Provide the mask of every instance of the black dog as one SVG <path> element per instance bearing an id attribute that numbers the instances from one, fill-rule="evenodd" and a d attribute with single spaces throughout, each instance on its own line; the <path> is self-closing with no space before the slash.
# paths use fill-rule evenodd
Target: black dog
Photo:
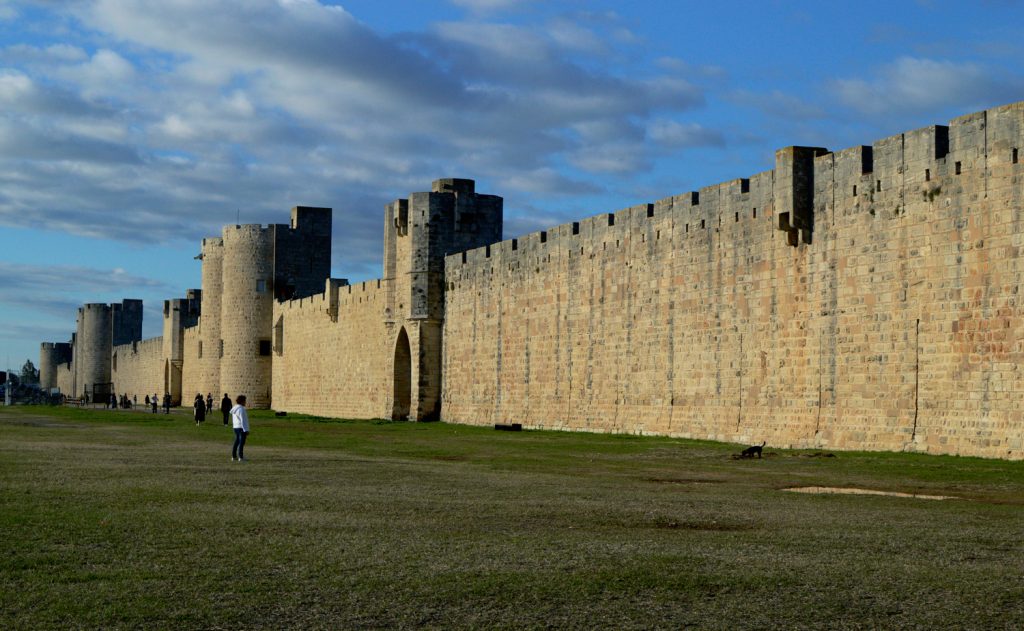
<path id="1" fill-rule="evenodd" d="M 741 457 L 746 458 L 753 458 L 756 453 L 757 458 L 762 458 L 762 449 L 766 444 L 766 440 L 760 445 L 754 445 L 749 447 L 745 449 L 741 452 Z"/>

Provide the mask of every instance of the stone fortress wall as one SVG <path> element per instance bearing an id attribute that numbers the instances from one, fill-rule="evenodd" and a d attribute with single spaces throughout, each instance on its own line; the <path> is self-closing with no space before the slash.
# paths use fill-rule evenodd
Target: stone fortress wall
<path id="1" fill-rule="evenodd" d="M 1024 315 L 1016 299 L 1022 281 L 1019 249 L 1024 245 L 1024 174 L 1017 154 L 1024 142 L 1024 103 L 1016 103 L 836 152 L 809 146 L 779 150 L 772 170 L 501 242 L 502 198 L 476 194 L 472 180 L 437 180 L 431 189 L 386 206 L 383 277 L 355 285 L 329 277 L 330 209 L 293 209 L 291 226 L 227 226 L 221 238 L 203 241 L 203 287 L 198 324 L 165 321 L 164 341 L 116 348 L 115 380 L 147 390 L 172 385 L 174 360 L 186 404 L 197 393 L 246 393 L 257 407 L 351 418 L 391 418 L 485 424 L 516 421 L 535 428 L 659 434 L 794 447 L 920 451 L 1024 459 L 1024 376 L 1018 368 L 1024 347 Z M 62 363 L 57 370 L 58 386 L 66 382 Z"/>
<path id="2" fill-rule="evenodd" d="M 444 314 L 444 255 L 501 239 L 502 199 L 492 195 L 477 194 L 472 180 L 444 179 L 433 182 L 432 191 L 412 194 L 385 207 L 384 277 L 354 285 L 339 279 L 328 279 L 322 294 L 275 304 L 273 339 L 273 404 L 276 409 L 328 416 L 435 420 L 441 417 L 441 331 Z"/>
<path id="3" fill-rule="evenodd" d="M 162 397 L 165 391 L 164 382 L 165 364 L 163 336 L 138 341 L 115 347 L 112 362 L 112 381 L 117 394 L 127 393 L 129 397 L 137 397 L 140 406 L 147 395 Z"/>
<path id="4" fill-rule="evenodd" d="M 919 451 L 1024 458 L 1024 370 L 1024 315 L 1017 296 L 1024 279 L 1019 250 L 1024 243 L 1024 169 L 1017 156 L 1024 143 L 1024 104 L 1016 103 L 834 153 L 814 148 L 790 148 L 777 152 L 775 170 L 447 257 L 443 418 L 460 423 L 522 422 L 524 426 L 607 432 L 639 432 L 783 446 Z"/>
<path id="5" fill-rule="evenodd" d="M 58 366 L 54 378 L 49 370 L 40 371 L 69 396 L 78 396 L 93 383 L 111 383 L 115 392 L 143 400 L 146 395 L 170 393 L 173 405 L 190 405 L 195 393 L 246 393 L 252 407 L 269 407 L 271 391 L 271 320 L 275 302 L 318 292 L 330 271 L 331 209 L 308 207 L 292 208 L 291 224 L 225 226 L 222 237 L 204 239 L 200 258 L 203 262 L 203 290 L 190 289 L 184 298 L 165 300 L 163 311 L 163 336 L 141 340 L 142 302 L 128 299 L 119 305 L 84 305 L 79 311 L 77 330 L 70 342 L 72 359 L 65 377 Z M 40 363 L 48 368 L 55 353 L 52 343 L 41 344 Z"/>

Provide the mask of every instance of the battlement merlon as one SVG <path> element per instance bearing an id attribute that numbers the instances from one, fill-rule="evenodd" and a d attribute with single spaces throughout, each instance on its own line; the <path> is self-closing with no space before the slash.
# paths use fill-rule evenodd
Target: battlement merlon
<path id="1" fill-rule="evenodd" d="M 829 153 L 827 149 L 819 147 L 805 147 L 791 146 L 775 151 L 775 208 L 780 217 L 787 212 L 790 226 L 803 232 L 806 240 L 813 228 L 814 188 L 814 158 Z"/>

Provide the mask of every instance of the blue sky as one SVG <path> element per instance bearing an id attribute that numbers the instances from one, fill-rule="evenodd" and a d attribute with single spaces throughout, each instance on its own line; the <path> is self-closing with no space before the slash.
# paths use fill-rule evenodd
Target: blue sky
<path id="1" fill-rule="evenodd" d="M 38 357 L 38 342 L 69 340 L 78 304 L 140 297 L 146 304 L 145 336 L 159 335 L 161 302 L 200 285 L 199 240 L 228 223 L 286 223 L 292 205 L 323 205 L 335 208 L 333 275 L 356 281 L 380 276 L 383 205 L 444 177 L 476 178 L 479 190 L 504 196 L 506 237 L 771 169 L 775 148 L 797 144 L 841 149 L 1024 97 L 1023 4 L 1014 1 L 738 2 L 515 0 L 355 0 L 329 3 L 310 0 L 74 0 L 25 2 L 0 0 L 0 360 L 15 366 Z"/>

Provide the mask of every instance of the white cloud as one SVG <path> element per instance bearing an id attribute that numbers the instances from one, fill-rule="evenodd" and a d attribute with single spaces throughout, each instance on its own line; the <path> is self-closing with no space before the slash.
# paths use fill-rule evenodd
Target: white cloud
<path id="1" fill-rule="evenodd" d="M 757 93 L 746 90 L 735 90 L 728 94 L 727 98 L 734 103 L 760 110 L 768 115 L 780 118 L 801 121 L 824 118 L 827 114 L 822 107 L 808 102 L 796 96 L 776 89 L 765 93 Z"/>
<path id="2" fill-rule="evenodd" d="M 133 90 L 131 85 L 136 75 L 135 68 L 131 62 L 113 50 L 107 49 L 100 49 L 83 62 L 76 64 L 60 64 L 53 69 L 52 75 L 67 84 L 77 86 L 84 98 L 90 99 L 115 98 Z"/>
<path id="3" fill-rule="evenodd" d="M 450 0 L 452 4 L 479 13 L 487 13 L 507 10 L 525 6 L 531 4 L 537 0 Z"/>
<path id="4" fill-rule="evenodd" d="M 830 86 L 832 93 L 840 103 L 861 113 L 873 115 L 891 113 L 925 113 L 941 107 L 974 107 L 981 103 L 1007 101 L 1019 98 L 1024 82 L 1020 76 L 1008 76 L 977 63 L 944 61 L 911 57 L 902 57 L 878 69 L 874 79 L 852 78 L 835 80 Z"/>
<path id="5" fill-rule="evenodd" d="M 507 196 L 508 221 L 536 195 L 599 193 L 601 174 L 649 170 L 652 158 L 678 146 L 715 140 L 713 131 L 668 122 L 703 104 L 703 91 L 673 71 L 638 74 L 614 31 L 623 27 L 615 14 L 527 18 L 519 25 L 489 23 L 479 14 L 466 23 L 446 22 L 395 37 L 376 32 L 343 9 L 311 1 L 248 0 L 244 3 L 214 3 L 197 0 L 96 0 L 74 4 L 73 13 L 85 28 L 56 47 L 16 41 L 0 52 L 0 64 L 9 59 L 19 70 L 0 74 L 0 223 L 131 240 L 144 233 L 156 243 L 213 235 L 240 208 L 245 221 L 279 222 L 294 204 L 332 205 L 338 214 L 335 265 L 343 270 L 379 267 L 381 207 L 392 198 L 426 188 L 435 177 L 460 176 L 482 180 L 478 189 Z M 513 9 L 521 3 L 466 2 L 461 6 L 480 11 Z M 53 21 L 64 25 L 68 11 L 55 11 Z"/>
<path id="6" fill-rule="evenodd" d="M 55 44 L 44 47 L 40 47 L 23 44 L 16 44 L 0 50 L 0 60 L 10 63 L 36 64 L 41 63 L 72 63 L 84 61 L 89 57 L 82 48 L 66 44 Z"/>
<path id="7" fill-rule="evenodd" d="M 725 141 L 721 133 L 716 130 L 712 130 L 695 123 L 684 124 L 674 120 L 659 119 L 651 121 L 647 129 L 647 134 L 650 139 L 661 145 L 672 148 L 678 148 L 704 146 L 724 146 Z"/>

